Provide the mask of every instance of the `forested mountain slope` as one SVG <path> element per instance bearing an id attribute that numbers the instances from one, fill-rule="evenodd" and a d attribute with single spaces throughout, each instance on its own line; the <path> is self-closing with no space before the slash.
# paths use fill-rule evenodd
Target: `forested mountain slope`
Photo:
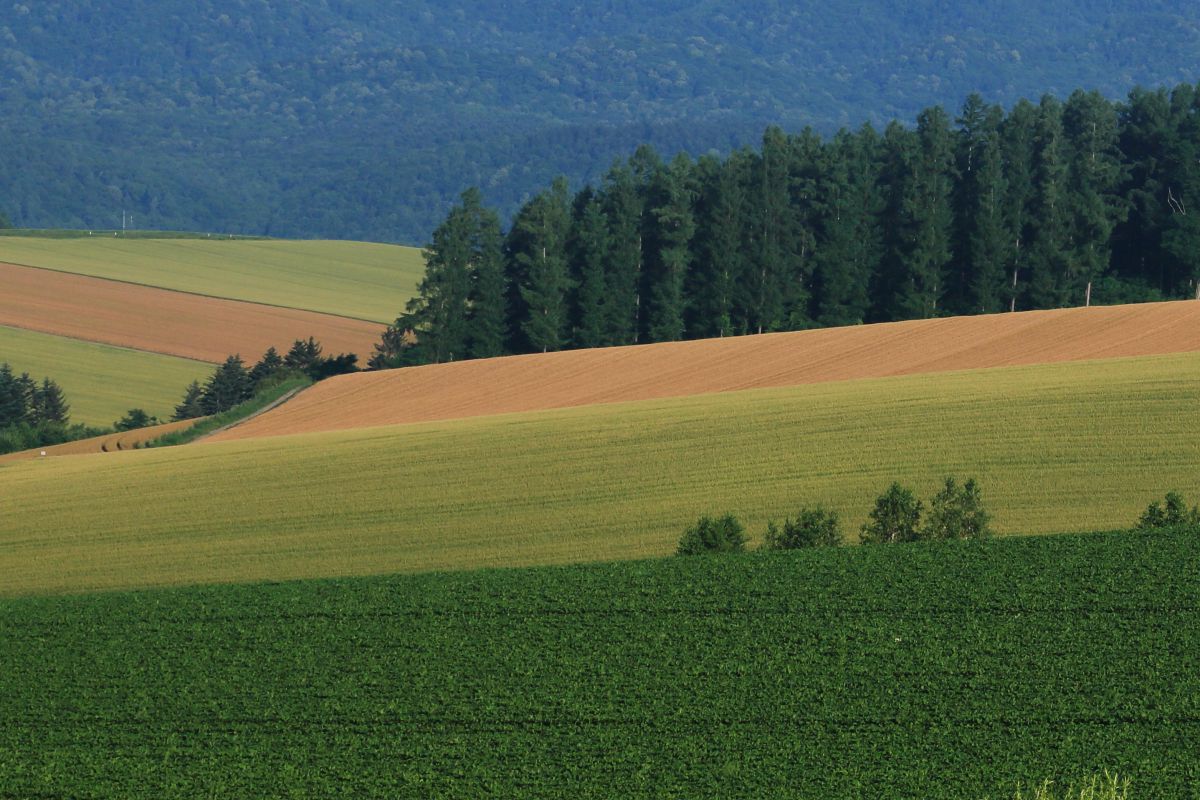
<path id="1" fill-rule="evenodd" d="M 958 3 L 756 4 L 746 7 L 726 0 L 588 3 L 543 2 L 378 4 L 360 0 L 204 0 L 199 3 L 98 0 L 16 2 L 0 21 L 0 207 L 15 225 L 113 227 L 127 211 L 141 227 L 199 228 L 279 235 L 423 241 L 465 185 L 481 184 L 488 202 L 507 213 L 556 173 L 590 180 L 640 143 L 698 153 L 756 140 L 769 122 L 795 128 L 809 123 L 827 133 L 842 125 L 911 118 L 930 103 L 956 104 L 973 90 L 995 103 L 1091 87 L 1118 98 L 1135 84 L 1158 86 L 1200 78 L 1200 8 L 1181 0 L 1111 3 L 1077 0 L 1047 5 L 1021 0 Z"/>

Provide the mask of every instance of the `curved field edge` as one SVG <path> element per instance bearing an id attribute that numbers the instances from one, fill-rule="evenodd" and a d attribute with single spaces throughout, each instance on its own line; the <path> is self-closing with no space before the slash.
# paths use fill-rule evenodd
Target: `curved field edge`
<path id="1" fill-rule="evenodd" d="M 0 326 L 0 361 L 7 361 L 17 373 L 26 372 L 39 381 L 44 377 L 51 377 L 61 386 L 70 405 L 70 421 L 108 427 L 133 407 L 140 407 L 153 416 L 169 418 L 188 385 L 194 380 L 202 381 L 214 370 L 210 363 Z"/>
<path id="2" fill-rule="evenodd" d="M 41 269 L 0 264 L 0 282 L 7 288 L 0 296 L 0 325 L 216 363 L 237 352 L 251 363 L 270 346 L 285 353 L 293 341 L 314 336 L 329 353 L 355 352 L 365 359 L 385 329 L 383 325 L 331 315 L 197 295 Z"/>
<path id="3" fill-rule="evenodd" d="M 419 248 L 362 242 L 212 239 L 131 239 L 104 237 L 59 239 L 39 237 L 0 237 L 0 262 L 90 276 L 201 295 L 330 314 L 381 323 L 392 323 L 414 292 L 425 268 Z"/>
<path id="4" fill-rule="evenodd" d="M 322 383 L 278 412 L 222 436 L 229 439 L 353 428 L 770 387 L 1003 366 L 1200 351 L 1200 302 L 1189 301 L 935 319 L 765 335 L 541 354 L 443 364 L 337 377 Z"/>
<path id="5" fill-rule="evenodd" d="M 266 584 L 0 601 L 0 719 L 0 793 L 14 796 L 603 797 L 1012 798 L 1016 788 L 1053 780 L 1059 788 L 1105 767 L 1132 779 L 1135 798 L 1184 798 L 1200 794 L 1195 758 L 1200 690 L 1200 553 L 1192 532 L 1099 534 L 628 562 L 586 566 Z"/>
<path id="6" fill-rule="evenodd" d="M 111 453 L 137 449 L 165 435 L 184 431 L 208 418 L 207 417 L 176 421 L 129 431 L 117 432 L 55 445 L 16 452 L 0 456 L 0 464 L 41 458 L 44 452 L 47 457 L 70 456 Z"/>
<path id="7" fill-rule="evenodd" d="M 946 474 L 977 477 L 999 533 L 1034 533 L 1109 529 L 1131 524 L 1147 503 L 1169 489 L 1191 489 L 1200 463 L 1200 444 L 1190 428 L 1200 384 L 1200 353 L 834 383 L 341 432 L 218 443 L 89 459 L 47 459 L 0 467 L 0 502 L 6 524 L 0 536 L 0 595 L 576 562 L 657 556 L 672 552 L 683 527 L 702 513 L 733 512 L 758 536 L 767 522 L 819 501 L 838 511 L 852 536 L 881 490 L 898 479 L 928 497 Z"/>

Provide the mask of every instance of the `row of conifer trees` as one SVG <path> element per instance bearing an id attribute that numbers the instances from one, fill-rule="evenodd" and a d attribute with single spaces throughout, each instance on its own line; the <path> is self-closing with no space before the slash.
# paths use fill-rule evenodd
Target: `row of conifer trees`
<path id="1" fill-rule="evenodd" d="M 526 203 L 506 231 L 475 188 L 464 193 L 426 247 L 427 270 L 418 293 L 379 344 L 371 366 L 380 367 L 517 353 L 695 338 L 928 317 L 1197 296 L 1200 273 L 1200 90 L 1186 83 L 1170 91 L 1135 90 L 1123 104 L 1078 90 L 1064 102 L 1049 96 L 1004 110 L 972 95 L 954 120 L 940 106 L 923 111 L 912 128 L 893 122 L 881 134 L 869 125 L 825 139 L 808 129 L 793 136 L 771 127 L 757 150 L 664 161 L 647 146 L 613 167 L 603 180 L 572 195 L 561 178 Z"/>

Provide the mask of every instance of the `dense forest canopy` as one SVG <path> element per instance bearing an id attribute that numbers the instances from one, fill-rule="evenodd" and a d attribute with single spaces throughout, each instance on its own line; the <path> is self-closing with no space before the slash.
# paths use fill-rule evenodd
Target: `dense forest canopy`
<path id="1" fill-rule="evenodd" d="M 856 4 L 691 2 L 416 2 L 393 4 L 354 0 L 155 0 L 20 0 L 5 9 L 0 28 L 0 209 L 18 226 L 115 227 L 126 210 L 140 227 L 422 242 L 444 216 L 463 187 L 476 184 L 505 220 L 556 174 L 578 183 L 600 179 L 615 158 L 646 142 L 668 159 L 679 151 L 723 154 L 756 141 L 767 124 L 794 131 L 808 124 L 824 135 L 869 121 L 881 129 L 892 119 L 914 119 L 924 106 L 952 105 L 972 91 L 1004 106 L 1048 92 L 1064 97 L 1081 85 L 1115 99 L 1136 85 L 1159 86 L 1200 80 L 1200 7 L 1182 0 L 942 3 L 871 0 Z"/>
<path id="2" fill-rule="evenodd" d="M 894 122 L 879 131 L 869 124 L 824 138 L 809 128 L 793 135 L 768 127 L 757 149 L 741 148 L 726 157 L 677 155 L 668 161 L 646 145 L 572 196 L 563 177 L 522 205 L 506 234 L 477 189 L 467 190 L 434 233 L 426 249 L 427 272 L 415 297 L 376 349 L 374 368 L 488 356 L 959 315 L 1200 296 L 1200 88 L 1184 83 L 1171 90 L 1135 90 L 1125 103 L 1113 103 L 1095 91 L 1018 102 L 1009 111 L 972 93 L 953 117 L 938 105 L 921 111 L 913 128 Z"/>

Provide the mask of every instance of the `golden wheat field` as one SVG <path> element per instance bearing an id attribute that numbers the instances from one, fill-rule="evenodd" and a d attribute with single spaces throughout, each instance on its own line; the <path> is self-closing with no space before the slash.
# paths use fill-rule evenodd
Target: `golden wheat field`
<path id="1" fill-rule="evenodd" d="M 928 497 L 946 474 L 978 478 L 1000 534 L 1110 529 L 1130 525 L 1147 502 L 1168 490 L 1193 488 L 1200 461 L 1200 445 L 1190 425 L 1200 387 L 1200 353 L 835 382 L 336 432 L 191 445 L 179 448 L 28 461 L 0 466 L 0 595 L 87 591 L 97 589 L 559 563 L 665 555 L 672 551 L 683 527 L 702 513 L 736 513 L 757 537 L 767 522 L 819 501 L 839 511 L 851 540 L 878 492 L 897 479 Z"/>

